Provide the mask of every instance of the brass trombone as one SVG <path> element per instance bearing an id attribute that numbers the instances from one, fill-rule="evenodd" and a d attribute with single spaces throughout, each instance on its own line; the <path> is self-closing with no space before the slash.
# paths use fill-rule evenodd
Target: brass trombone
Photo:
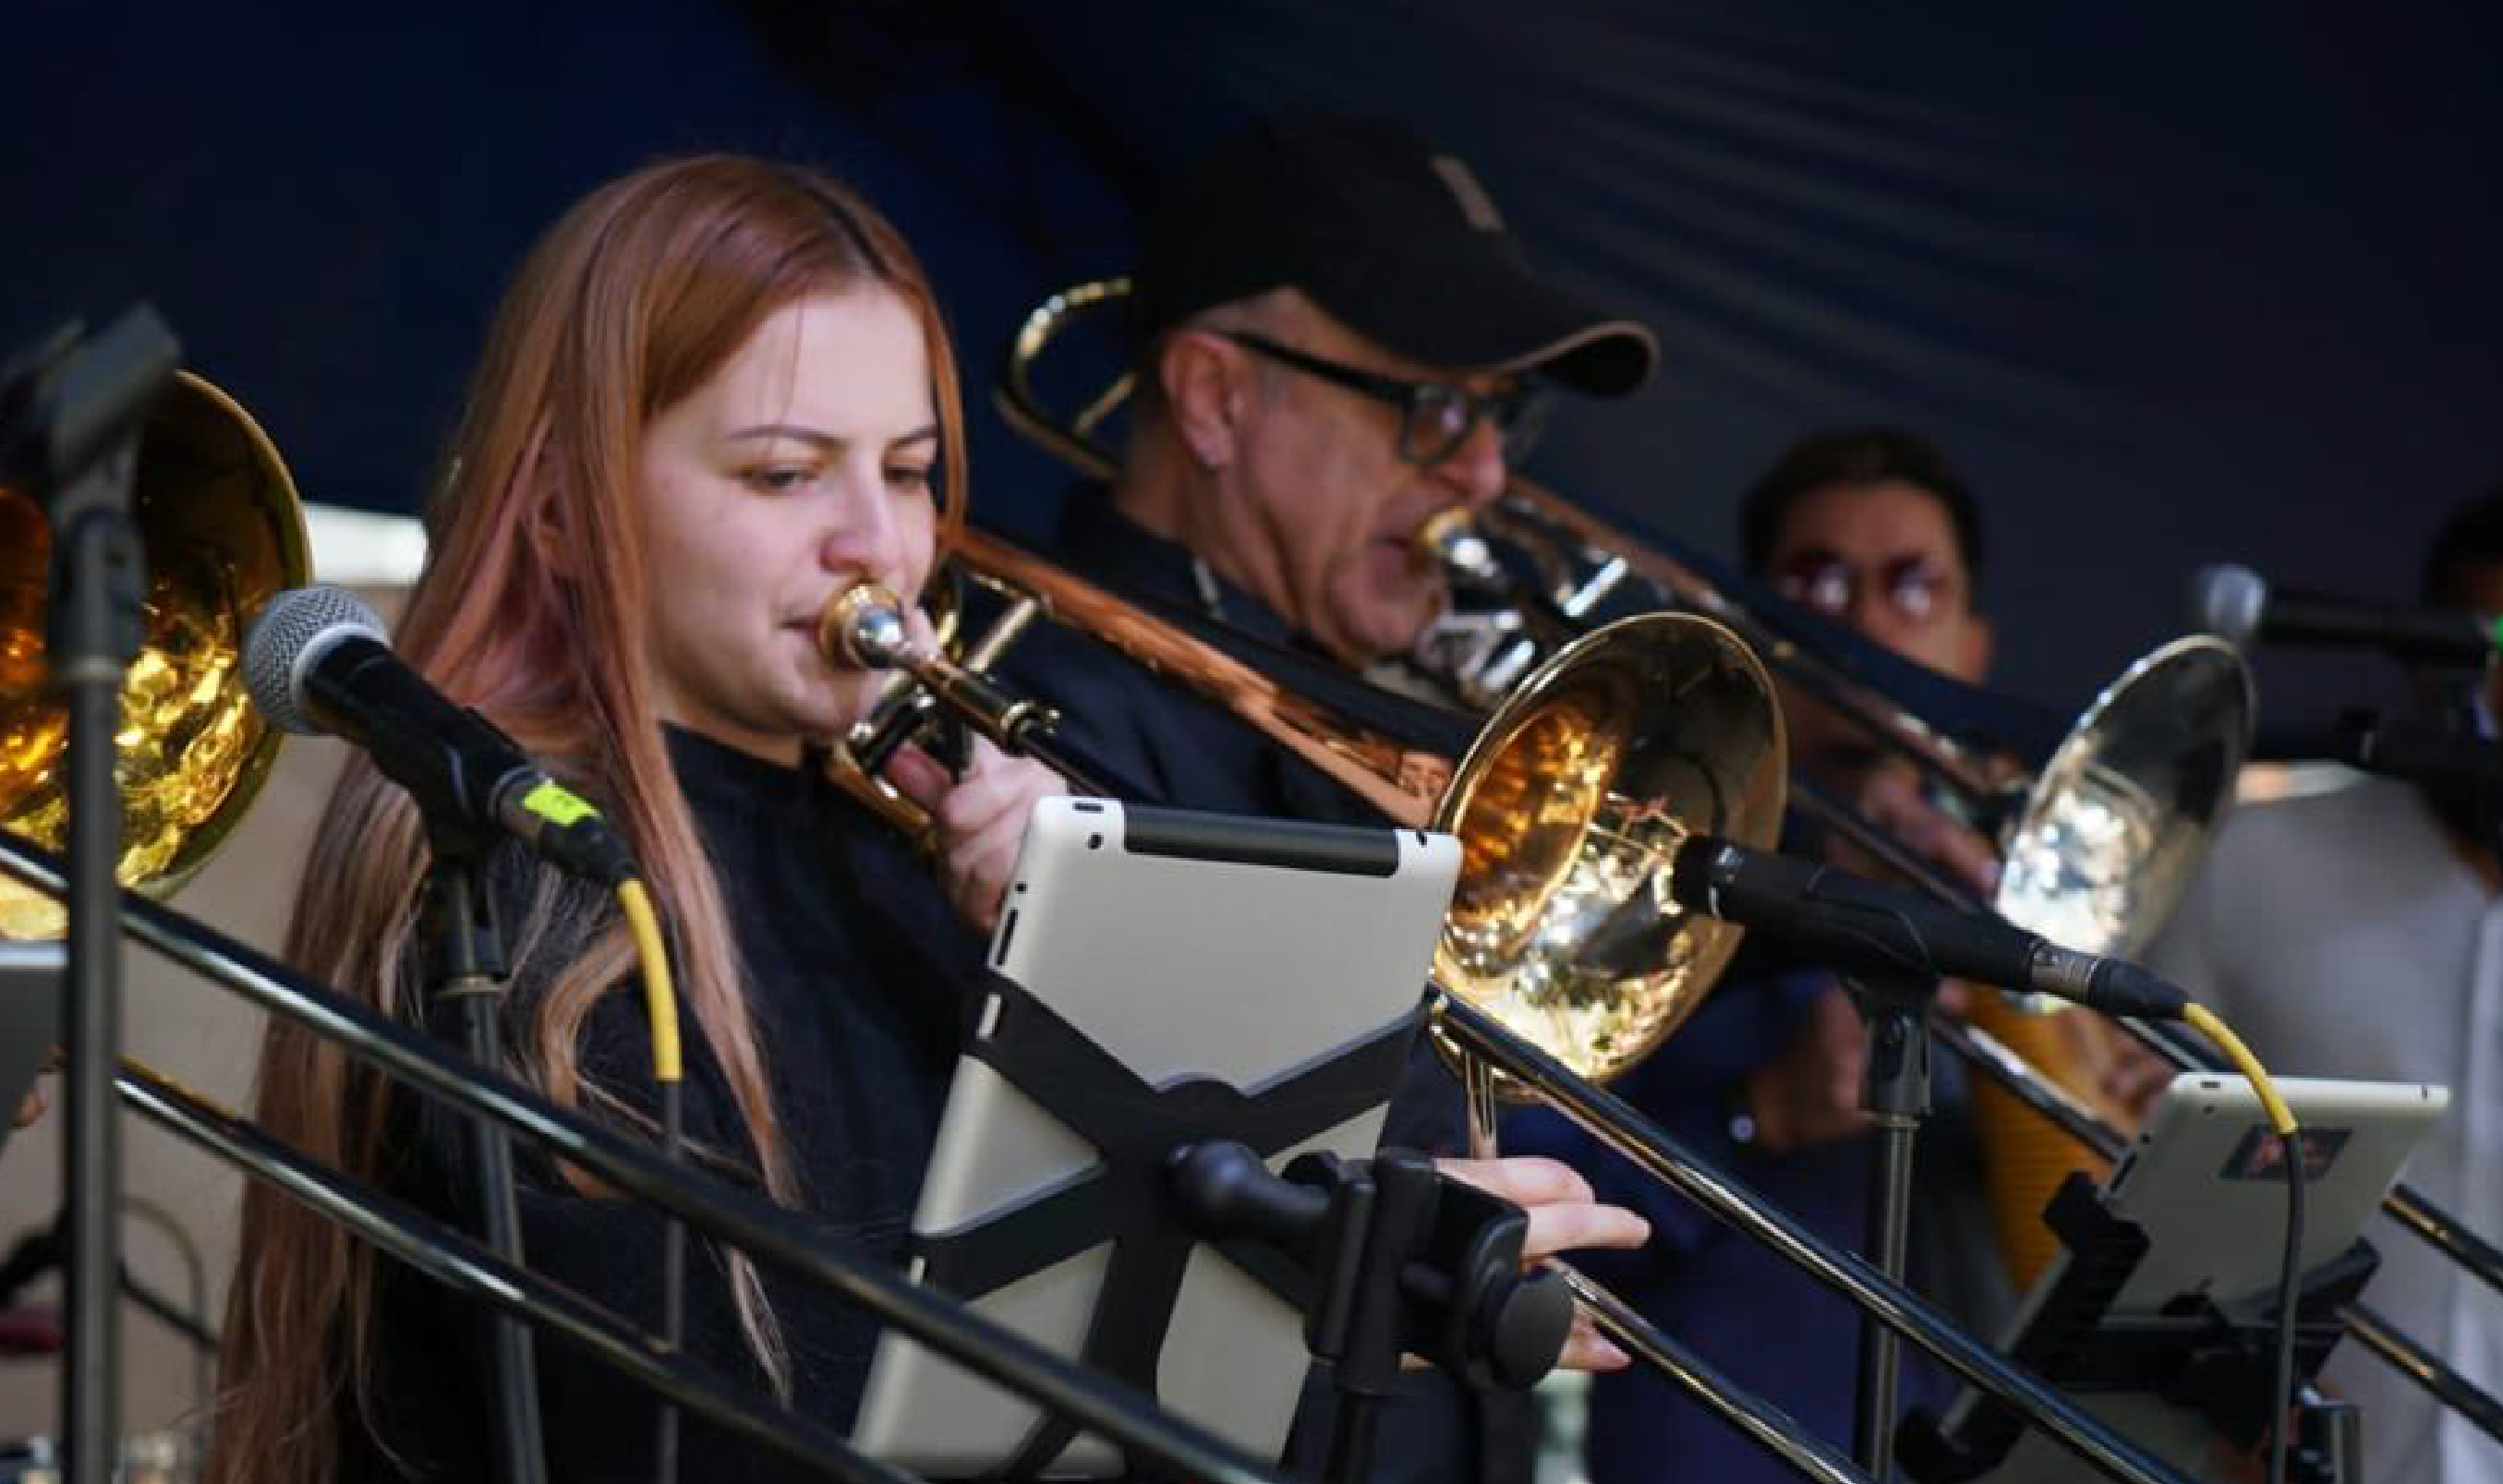
<path id="1" fill-rule="evenodd" d="M 2083 951 L 2125 955 L 2140 949 L 2185 891 L 2248 744 L 2254 702 L 2246 669 L 2232 648 L 2206 636 L 2177 640 L 2140 659 L 2070 727 L 2040 710 L 1928 671 L 1771 596 L 1750 599 L 1700 560 L 1632 537 L 1527 481 L 1515 478 L 1492 507 L 1475 518 L 1454 509 L 1428 523 L 1419 540 L 1477 605 L 1439 622 L 1409 657 L 1444 692 L 1480 711 L 1499 705 L 1544 658 L 1592 630 L 1611 611 L 1682 611 L 1716 619 L 1762 658 L 1768 669 L 1961 797 L 1967 816 L 2007 817 L 1999 842 L 2006 863 L 1992 906 L 2018 925 Z M 1109 478 L 1115 463 L 1097 434 L 1127 386 L 1118 382 L 1066 420 L 1054 416 L 1034 383 L 1040 357 L 1084 312 L 1124 298 L 1126 280 L 1100 280 L 1056 294 L 1028 317 L 1011 347 L 999 396 L 1010 422 L 1078 466 Z M 2003 1235 L 2024 1257 L 2019 1275 L 2048 1258 L 2049 1237 L 2036 1218 L 2062 1177 L 2059 1135 L 2003 1118 L 1989 1142 Z M 1805 777 L 1793 776 L 1790 794 L 1808 813 L 1920 885 L 1965 908 L 1983 905 Z M 2040 1056 L 2049 1044 L 2040 1028 L 1987 995 L 1962 1044 L 2016 1039 Z M 1962 738 L 1970 730 L 2014 745 L 2031 785 L 2017 789 L 2011 770 Z M 1906 692 L 1957 720 L 1941 725 L 1897 697 Z M 2003 1057 L 1986 1063 L 2000 1072 L 2025 1063 Z"/>
<path id="2" fill-rule="evenodd" d="M 1770 668 L 1993 813 L 2006 814 L 2011 861 L 1998 907 L 2012 920 L 2071 946 L 2125 955 L 2142 947 L 2186 888 L 2248 741 L 2252 702 L 2247 673 L 2233 654 L 2196 638 L 2165 646 L 2135 664 L 2065 732 L 2052 716 L 1915 667 L 1771 597 L 1751 606 L 1695 563 L 1625 534 L 1551 492 L 1516 478 L 1480 530 L 1458 522 L 1424 533 L 1458 586 L 1516 602 L 1508 623 L 1500 608 L 1476 634 L 1444 635 L 1441 671 L 1459 696 L 1490 704 L 1545 654 L 1570 641 L 1612 605 L 1664 605 L 1717 618 L 1756 648 Z M 1050 407 L 1035 382 L 1044 353 L 1087 312 L 1121 301 L 1130 282 L 1107 277 L 1049 295 L 1020 323 L 1005 357 L 995 400 L 1011 425 L 1082 473 L 1110 480 L 1119 467 L 1101 432 L 1130 389 L 1126 372 L 1065 417 Z M 2109 1160 L 2126 1142 L 2109 1119 L 1985 1029 L 1933 1018 L 1934 1032 L 1995 1084 L 2096 1155 Z M 2503 1403 L 2360 1303 L 2343 1315 L 2350 1335 L 2492 1436 L 2503 1441 Z M 2384 1200 L 2385 1213 L 2488 1284 L 2503 1291 L 2503 1253 L 2405 1184 Z M 1817 818 L 1942 898 L 1969 908 L 1984 905 L 1802 779 L 1792 779 L 1791 796 Z M 2214 1070 L 2212 1062 L 2181 1041 L 2135 1022 L 2123 1028 L 2183 1069 Z M 1968 731 L 1991 737 L 2035 770 L 2033 789 L 2012 793 L 2010 775 L 1959 736 Z M 2029 1224 L 2059 1176 L 2058 1161 L 2035 1150 L 2031 1206 L 2003 1195 L 2000 1204 Z M 1996 1017 L 2008 1038 L 2025 1040 L 2026 1015 Z M 2188 794 L 2200 807 L 2165 812 L 2153 806 Z M 1509 566 L 1488 537 L 1510 541 Z M 1473 1098 L 1472 1120 L 1487 1122 L 1483 1098 Z M 2148 737 L 2172 739 L 2148 757 Z"/>
<path id="3" fill-rule="evenodd" d="M 276 593 L 307 580 L 309 550 L 294 488 L 273 444 L 237 403 L 207 381 L 184 371 L 151 413 L 140 440 L 133 501 L 149 565 L 141 650 L 121 690 L 125 725 L 116 766 L 128 811 L 117 878 L 154 895 L 168 894 L 194 874 L 239 821 L 274 760 L 278 735 L 250 705 L 240 664 L 243 632 L 251 617 Z M 44 609 L 51 538 L 31 496 L 0 486 L 0 829 L 55 849 L 67 838 L 62 760 L 68 730 L 65 707 L 48 698 Z M 59 936 L 64 917 L 57 903 L 0 881 L 0 938 L 37 940 Z"/>
<path id="4" fill-rule="evenodd" d="M 1784 762 L 1778 713 L 1760 663 L 1719 624 L 1686 615 L 1640 615 L 1585 636 L 1530 676 L 1453 763 L 1436 739 L 1386 733 L 1354 723 L 1332 697 L 1284 686 L 1268 667 L 1281 654 L 1237 631 L 1114 593 L 976 531 L 951 556 L 983 583 L 1012 594 L 1012 624 L 1048 616 L 1102 640 L 1129 658 L 1231 710 L 1284 749 L 1355 789 L 1394 823 L 1449 829 L 1462 840 L 1462 877 L 1436 961 L 1435 1035 L 1457 1060 L 1555 1106 L 1726 1221 L 1766 1242 L 2105 1471 L 2125 1479 L 2174 1478 L 2170 1469 L 1985 1347 L 1857 1257 L 1834 1247 L 1722 1176 L 1583 1073 L 1629 1061 L 1691 1011 L 1735 944 L 1726 925 L 1686 914 L 1667 899 L 1666 863 L 1686 836 L 1704 831 L 1766 843 L 1777 822 Z M 854 590 L 830 602 L 818 637 L 831 662 L 893 662 L 923 678 L 948 714 L 1000 742 L 1094 774 L 1104 770 L 1053 731 L 1049 709 L 971 676 L 943 655 L 881 640 L 901 630 L 892 594 Z M 1865 1478 L 1855 1467 L 1766 1404 L 1730 1386 L 1682 1344 L 1595 1285 L 1558 1265 L 1601 1328 L 1813 1479 Z M 1572 1067 L 1538 1042 L 1560 1031 L 1583 1063 Z M 1599 1047 L 1569 1038 L 1606 1026 Z M 873 716 L 855 736 L 882 732 Z"/>
<path id="5" fill-rule="evenodd" d="M 1970 911 L 1987 907 L 2019 926 L 2086 952 L 2131 956 L 2143 947 L 2186 893 L 2247 750 L 2257 701 L 2240 655 L 2208 635 L 2176 639 L 2139 659 L 2065 729 L 2040 711 L 1915 666 L 1768 594 L 1746 595 L 1737 580 L 1706 572 L 1700 561 L 1635 539 L 1527 482 L 1517 482 L 1471 531 L 1447 526 L 1428 534 L 1457 585 L 1495 602 L 1450 624 L 1477 642 L 1420 645 L 1421 655 L 1460 694 L 1480 694 L 1594 613 L 1627 603 L 1710 613 L 1737 630 L 1796 691 L 1849 724 L 1855 734 L 1912 761 L 1953 813 L 1994 834 L 2004 869 L 1986 904 L 1803 777 L 1793 786 L 1803 812 L 1934 895 Z M 2012 1104 L 1992 1105 L 1986 1084 L 1975 1108 L 2001 1241 L 2020 1287 L 2048 1264 L 2056 1245 L 2039 1217 L 2067 1172 L 2089 1164 L 2057 1129 L 2035 1122 Z M 2006 1042 L 2032 1071 L 2084 1098 L 2093 1095 L 2092 1070 L 2073 1067 L 2052 1018 L 2084 1015 L 2075 1008 L 1984 995 L 1972 1007 L 1967 1036 Z M 1957 725 L 1935 725 L 1896 695 L 1911 688 Z M 1963 739 L 1966 731 L 2004 741 L 1996 755 Z"/>

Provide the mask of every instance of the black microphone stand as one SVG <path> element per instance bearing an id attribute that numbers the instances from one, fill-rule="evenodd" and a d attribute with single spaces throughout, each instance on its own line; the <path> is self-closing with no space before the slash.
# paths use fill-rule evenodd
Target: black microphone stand
<path id="1" fill-rule="evenodd" d="M 431 824 L 433 858 L 425 888 L 425 922 L 431 948 L 429 986 L 434 1009 L 457 1011 L 461 1045 L 478 1066 L 500 1070 L 503 1063 L 501 1024 L 508 968 L 493 902 L 484 888 L 477 842 L 461 831 Z M 546 1473 L 531 1332 L 510 1314 L 493 1319 L 493 1390 L 498 1478 L 504 1484 L 544 1484 Z M 465 1120 L 474 1194 L 479 1202 L 481 1233 L 497 1256 L 519 1267 L 525 1263 L 509 1135 L 502 1126 L 482 1118 Z"/>
<path id="2" fill-rule="evenodd" d="M 1869 1044 L 1862 1084 L 1862 1107 L 1874 1122 L 1879 1155 L 1870 1176 L 1863 1250 L 1888 1279 L 1902 1286 L 1907 1269 L 1908 1229 L 1918 1130 L 1932 1107 L 1929 1011 L 1940 985 L 1938 976 L 1907 970 L 1840 975 L 1868 1029 Z M 1901 1340 L 1896 1331 L 1866 1315 L 1860 1329 L 1854 1422 L 1854 1458 L 1877 1484 L 1889 1484 L 1893 1468 L 1895 1419 L 1900 1402 Z M 1937 870 L 1810 784 L 1795 781 L 1817 822 L 1869 852 L 1891 869 L 1951 902 L 1961 894 Z"/>
<path id="3" fill-rule="evenodd" d="M 147 563 L 131 508 L 141 420 L 177 370 L 180 346 L 153 309 L 141 304 L 89 342 L 74 326 L 0 376 L 0 484 L 24 487 L 45 509 L 51 537 L 48 644 L 49 678 L 69 712 L 65 797 L 68 808 L 65 1027 L 64 1205 L 69 1240 L 66 1284 L 68 1317 L 62 1409 L 69 1484 L 109 1484 L 119 1461 L 120 1142 L 114 1080 L 120 1041 L 121 968 L 117 873 L 124 823 L 115 769 L 122 683 L 140 646 Z"/>
<path id="4" fill-rule="evenodd" d="M 1869 1041 L 1862 1087 L 1862 1107 L 1873 1120 L 1879 1159 L 1871 1170 L 1864 1250 L 1886 1277 L 1901 1286 L 1905 1277 L 1914 1161 L 1919 1128 L 1931 1109 L 1931 1054 L 1926 1016 L 1940 985 L 1935 976 L 1905 973 L 1845 975 L 1843 981 L 1866 1023 Z M 1893 1437 L 1900 1395 L 1901 1338 L 1872 1315 L 1863 1316 L 1859 1342 L 1854 1454 L 1875 1484 L 1887 1484 L 1893 1474 Z"/>

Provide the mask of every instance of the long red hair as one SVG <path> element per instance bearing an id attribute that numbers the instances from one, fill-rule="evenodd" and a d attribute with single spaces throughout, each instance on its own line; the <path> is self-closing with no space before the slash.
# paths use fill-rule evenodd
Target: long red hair
<path id="1" fill-rule="evenodd" d="M 491 715 L 527 749 L 598 794 L 626 832 L 680 946 L 683 1007 L 725 1073 L 768 1190 L 787 1202 L 794 1184 L 721 895 L 672 771 L 643 663 L 651 582 L 633 500 L 639 440 L 652 419 L 703 385 L 775 311 L 807 295 L 870 285 L 895 292 L 922 320 L 942 435 L 942 548 L 961 529 L 965 452 L 956 369 L 928 278 L 896 229 L 846 188 L 813 171 L 718 154 L 666 162 L 610 183 L 577 204 L 538 242 L 501 303 L 428 517 L 429 555 L 393 640 L 398 653 L 447 693 Z M 213 1484 L 326 1484 L 336 1474 L 344 1399 L 371 1417 L 366 1383 L 375 1294 L 373 1253 L 286 1197 L 256 1184 L 248 1190 L 224 1337 L 222 1398 L 207 1475 Z M 411 800 L 359 757 L 342 775 L 311 854 L 286 949 L 295 965 L 402 1018 L 417 1019 L 411 935 L 429 852 Z M 517 967 L 543 943 L 590 942 L 570 962 L 551 966 L 512 1038 L 513 1070 L 565 1105 L 584 1102 L 577 1040 L 594 1002 L 625 984 L 633 950 L 622 923 L 573 894 L 542 889 L 508 931 Z M 362 1179 L 379 1174 L 391 1091 L 381 1078 L 299 1029 L 276 1022 L 264 1039 L 257 1116 L 278 1137 Z M 782 1375 L 778 1342 L 751 1268 L 733 1263 L 749 1343 L 770 1375 Z"/>

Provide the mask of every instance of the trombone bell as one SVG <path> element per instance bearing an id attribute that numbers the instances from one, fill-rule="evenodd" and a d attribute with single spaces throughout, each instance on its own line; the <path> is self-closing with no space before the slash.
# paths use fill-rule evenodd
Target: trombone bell
<path id="1" fill-rule="evenodd" d="M 2093 702 L 2041 771 L 2007 837 L 1995 906 L 2009 921 L 2057 942 L 2101 954 L 2135 956 L 2178 904 L 2228 804 L 2250 735 L 2255 700 L 2247 668 L 2223 641 L 2198 635 L 2166 645 L 2137 662 Z M 2058 1246 L 2040 1215 L 2070 1172 L 2103 1164 L 1999 1087 L 1983 1083 L 1973 1088 L 1975 1117 L 2001 1246 L 2021 1288 L 2050 1263 Z M 2101 1093 L 2093 1029 L 2075 1024 L 2082 1011 L 2029 1000 L 2022 1015 L 1998 996 L 1985 996 L 1973 1006 L 1974 1024 L 2023 1057 L 2046 1078 L 2122 1128 L 2133 1120 Z"/>
<path id="2" fill-rule="evenodd" d="M 167 894 L 197 870 L 239 820 L 274 759 L 278 736 L 255 712 L 245 689 L 240 657 L 248 619 L 278 592 L 305 582 L 311 564 L 296 489 L 275 448 L 251 417 L 225 393 L 189 372 L 179 374 L 142 426 L 134 486 L 134 516 L 147 554 L 142 646 L 124 680 L 117 768 L 126 816 L 117 878 L 126 886 Z M 48 848 L 60 849 L 68 824 L 59 767 L 67 742 L 67 708 L 49 694 L 45 638 L 50 532 L 31 495 L 0 486 L 0 828 Z M 0 940 L 56 938 L 66 923 L 59 903 L 10 881 L 0 880 Z"/>
<path id="3" fill-rule="evenodd" d="M 1692 615 L 1649 614 L 1624 620 L 1577 640 L 1542 665 L 1480 732 L 1442 803 L 1434 826 L 1457 835 L 1464 851 L 1461 878 L 1435 962 L 1438 982 L 1591 1081 L 1604 1081 L 1647 1054 L 1694 1009 L 1735 949 L 1738 928 L 1684 910 L 1670 898 L 1670 868 L 1678 846 L 1692 833 L 1721 833 L 1769 848 L 1778 830 L 1787 774 L 1786 744 L 1767 677 L 1759 659 L 1726 627 Z"/>
<path id="4" fill-rule="evenodd" d="M 2139 953 L 2179 903 L 2227 807 L 2251 735 L 2256 703 L 2248 669 L 2228 644 L 2200 634 L 2170 642 L 2138 660 L 2089 706 L 2028 792 L 2027 807 L 2007 834 L 2005 868 L 1993 905 L 2014 925 L 2085 952 L 2127 957 Z"/>

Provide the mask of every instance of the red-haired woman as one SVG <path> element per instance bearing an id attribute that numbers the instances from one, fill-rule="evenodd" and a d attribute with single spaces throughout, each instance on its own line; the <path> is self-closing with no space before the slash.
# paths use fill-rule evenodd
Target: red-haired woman
<path id="1" fill-rule="evenodd" d="M 708 156 L 655 165 L 578 203 L 539 243 L 500 306 L 429 523 L 430 555 L 394 641 L 446 693 L 482 710 L 601 803 L 627 832 L 678 944 L 688 1046 L 687 1139 L 864 1254 L 892 1256 L 904 1237 L 954 1055 L 958 996 L 979 957 L 975 928 L 994 908 L 1031 803 L 1057 780 L 982 748 L 960 783 L 921 757 L 900 759 L 897 780 L 935 808 L 943 883 L 808 765 L 806 750 L 861 714 L 876 677 L 827 666 L 810 633 L 828 596 L 865 578 L 912 594 L 961 520 L 964 454 L 955 367 L 926 276 L 893 226 L 828 178 L 752 159 Z M 481 1318 L 268 1190 L 247 1195 L 211 1475 L 224 1484 L 489 1477 L 491 1404 Z M 508 859 L 493 863 L 515 970 L 506 1035 L 516 1071 L 562 1103 L 648 1124 L 648 1047 L 624 924 L 602 897 Z M 288 949 L 294 963 L 404 1018 L 424 1018 L 413 920 L 428 853 L 409 798 L 360 759 L 342 777 L 310 860 Z M 443 1215 L 469 1220 L 453 1121 L 283 1024 L 265 1042 L 258 1112 L 281 1137 Z M 873 1332 L 855 1311 L 700 1244 L 690 1261 L 687 1348 L 844 1426 L 864 1382 Z M 525 1245 L 531 1266 L 649 1327 L 658 1322 L 659 1221 L 523 1156 Z M 538 1367 L 553 1478 L 648 1478 L 652 1401 L 593 1362 L 542 1342 Z M 781 1478 L 788 1465 L 688 1418 L 689 1478 Z"/>
<path id="2" fill-rule="evenodd" d="M 429 522 L 430 553 L 394 644 L 440 689 L 494 719 L 621 823 L 677 941 L 689 1042 L 685 1128 L 699 1155 L 808 1214 L 857 1255 L 899 1255 L 956 1050 L 958 1014 L 1033 801 L 1058 781 L 980 745 L 961 780 L 909 752 L 888 775 L 933 810 L 938 874 L 811 766 L 810 746 L 844 730 L 871 703 L 876 677 L 827 666 L 812 634 L 827 598 L 864 578 L 914 594 L 962 520 L 963 440 L 955 366 L 926 277 L 892 225 L 822 175 L 718 155 L 658 165 L 602 187 L 570 211 L 537 246 L 499 309 Z M 257 1186 L 247 1195 L 209 1475 L 214 1484 L 489 1478 L 490 1376 L 482 1316 Z M 560 1102 L 647 1128 L 649 1047 L 625 927 L 603 897 L 515 858 L 490 862 L 514 967 L 506 1038 L 517 1072 Z M 298 966 L 412 1022 L 426 1018 L 414 920 L 428 853 L 407 796 L 359 760 L 343 776 L 311 856 L 288 951 Z M 283 1024 L 265 1043 L 258 1117 L 297 1147 L 467 1226 L 472 1216 L 455 1122 Z M 855 1413 L 874 1336 L 858 1312 L 706 1246 L 690 1263 L 687 1350 L 839 1428 Z M 648 1329 L 659 1320 L 660 1221 L 523 1156 L 524 1246 L 530 1265 Z M 593 1362 L 549 1343 L 537 1351 L 548 1461 L 557 1481 L 648 1479 L 654 1400 Z M 1638 1242 L 1644 1229 L 1560 1165 L 1534 1159 L 1447 1165 L 1532 1209 L 1531 1249 Z M 799 1478 L 795 1465 L 687 1418 L 688 1478 Z M 1606 1366 L 1624 1359 L 1586 1334 L 1569 1358 Z"/>

